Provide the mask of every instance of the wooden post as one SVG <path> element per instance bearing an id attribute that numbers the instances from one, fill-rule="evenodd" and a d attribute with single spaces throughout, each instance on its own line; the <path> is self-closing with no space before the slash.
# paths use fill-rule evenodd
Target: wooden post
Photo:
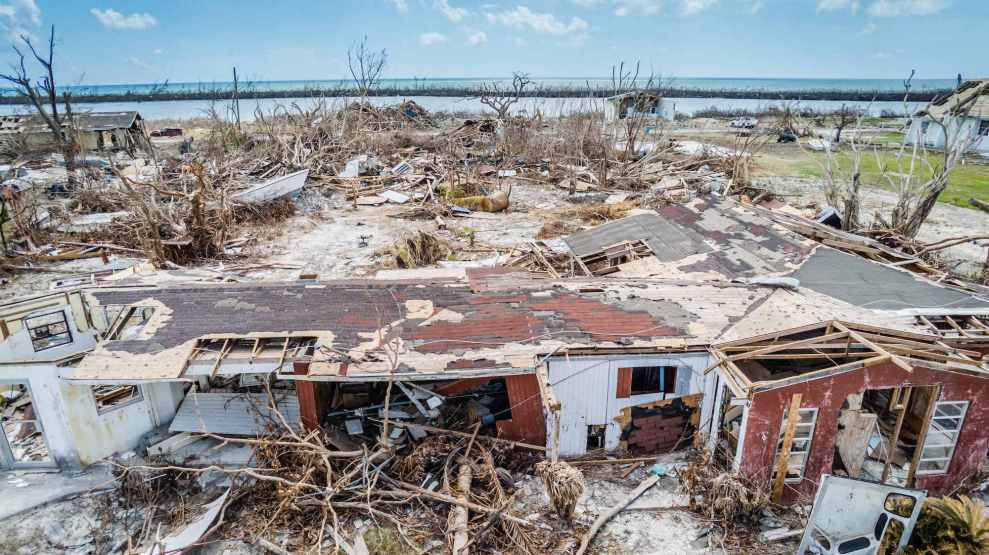
<path id="1" fill-rule="evenodd" d="M 780 452 L 776 467 L 776 477 L 773 484 L 771 498 L 774 503 L 779 503 L 781 500 L 788 467 L 788 461 L 797 424 L 799 421 L 799 412 L 802 396 L 799 392 L 792 396 L 789 408 L 783 440 L 783 444 Z"/>
<path id="2" fill-rule="evenodd" d="M 906 487 L 915 487 L 914 483 L 915 479 L 916 470 L 919 463 L 928 431 L 935 409 L 938 398 L 939 399 L 943 386 L 939 384 L 933 387 L 933 388 L 925 414 L 920 433 L 917 440 L 917 444 L 906 479 Z"/>
<path id="3" fill-rule="evenodd" d="M 469 543 L 468 532 L 469 514 L 467 506 L 453 506 L 453 517 L 451 521 L 451 531 L 453 538 L 452 555 L 468 555 L 467 547 Z M 466 455 L 460 462 L 457 484 L 458 492 L 457 498 L 466 503 L 469 499 L 472 479 L 472 472 Z"/>
<path id="4" fill-rule="evenodd" d="M 897 418 L 893 434 L 890 440 L 889 446 L 881 479 L 884 484 L 888 479 L 894 452 L 896 448 L 904 419 L 909 407 L 909 402 L 912 391 L 912 387 L 904 387 L 903 389 L 897 388 L 897 401 L 902 401 L 902 406 Z"/>

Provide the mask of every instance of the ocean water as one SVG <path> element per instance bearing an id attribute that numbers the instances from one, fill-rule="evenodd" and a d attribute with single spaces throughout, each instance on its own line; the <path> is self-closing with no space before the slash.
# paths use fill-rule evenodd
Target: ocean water
<path id="1" fill-rule="evenodd" d="M 663 84 L 682 89 L 751 91 L 789 91 L 793 92 L 826 90 L 882 92 L 895 92 L 903 90 L 903 81 L 898 79 L 795 79 L 789 78 L 670 77 L 661 79 Z M 64 87 L 69 91 L 79 94 L 110 94 L 164 92 L 231 91 L 233 82 L 171 82 L 165 83 L 80 85 Z M 512 78 L 493 77 L 489 78 L 421 78 L 387 79 L 381 81 L 381 88 L 423 89 L 450 88 L 473 89 L 484 83 L 498 82 L 509 83 Z M 349 88 L 353 83 L 348 80 L 293 80 L 289 81 L 241 81 L 239 85 L 242 90 L 308 90 L 315 89 L 328 90 Z M 536 86 L 550 88 L 609 88 L 611 84 L 610 78 L 555 77 L 557 78 L 534 78 Z M 915 79 L 913 83 L 914 90 L 919 91 L 952 88 L 956 83 L 955 79 Z M 0 94 L 6 95 L 15 94 L 11 89 L 0 88 Z"/>
<path id="2" fill-rule="evenodd" d="M 120 102 L 108 103 L 75 103 L 72 108 L 77 112 L 100 112 L 138 110 L 146 120 L 202 118 L 212 109 L 229 118 L 230 101 L 182 100 L 177 101 Z M 700 98 L 667 98 L 663 103 L 664 116 L 671 118 L 677 114 L 693 115 L 697 111 L 713 107 L 725 110 L 740 109 L 758 111 L 781 105 L 781 101 L 748 99 Z M 584 111 L 603 109 L 604 101 L 600 99 L 560 98 L 524 98 L 516 105 L 514 113 L 534 114 L 537 110 L 546 116 L 553 117 Z M 368 98 L 369 102 L 380 106 L 397 104 L 408 98 L 432 112 L 491 113 L 477 99 L 464 97 L 413 96 L 409 97 L 382 96 Z M 843 105 L 856 106 L 873 115 L 879 115 L 885 110 L 897 113 L 914 112 L 922 105 L 918 103 L 883 102 L 800 101 L 789 105 L 819 111 L 835 110 Z M 315 107 L 321 100 L 312 98 L 281 98 L 274 99 L 240 100 L 242 121 L 251 121 L 258 109 L 269 115 L 275 107 L 297 105 L 303 109 Z M 31 113 L 32 107 L 23 105 L 0 105 L 0 115 Z M 330 108 L 343 106 L 355 98 L 336 97 L 323 100 Z"/>

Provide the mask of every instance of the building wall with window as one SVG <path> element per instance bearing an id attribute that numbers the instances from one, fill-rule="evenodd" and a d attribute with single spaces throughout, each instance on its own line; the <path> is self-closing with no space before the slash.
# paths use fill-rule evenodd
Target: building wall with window
<path id="1" fill-rule="evenodd" d="M 706 351 L 657 355 L 628 355 L 555 357 L 548 360 L 547 369 L 550 387 L 560 404 L 559 441 L 559 455 L 565 457 L 578 456 L 587 452 L 590 440 L 592 448 L 599 442 L 607 451 L 618 448 L 621 440 L 622 428 L 617 419 L 625 408 L 702 392 L 704 384 L 703 370 L 709 365 L 710 356 Z M 547 448 L 555 448 L 556 422 L 551 419 L 547 423 Z"/>
<path id="2" fill-rule="evenodd" d="M 0 344 L 0 383 L 26 385 L 30 392 L 33 407 L 48 449 L 50 466 L 69 468 L 87 465 L 111 455 L 136 448 L 141 438 L 158 426 L 170 422 L 183 395 L 181 383 L 157 382 L 139 386 L 82 384 L 66 380 L 79 356 L 93 349 L 97 340 L 96 330 L 81 325 L 86 320 L 74 318 L 71 304 L 54 307 L 44 307 L 22 315 L 8 323 L 8 335 Z M 101 404 L 98 397 L 105 398 Z"/>
<path id="3" fill-rule="evenodd" d="M 989 113 L 980 116 L 950 117 L 946 120 L 949 135 L 953 137 L 964 136 L 970 137 L 973 143 L 969 151 L 989 155 Z M 918 144 L 931 148 L 939 149 L 944 148 L 946 140 L 944 129 L 927 117 L 915 117 L 911 121 L 904 138 L 904 142 L 909 145 Z"/>
<path id="4" fill-rule="evenodd" d="M 739 470 L 755 479 L 768 482 L 772 474 L 785 413 L 794 394 L 801 393 L 801 412 L 816 408 L 803 475 L 799 480 L 787 480 L 783 500 L 793 500 L 799 495 L 813 496 L 821 475 L 832 472 L 840 411 L 849 395 L 866 391 L 910 385 L 915 387 L 942 385 L 941 395 L 937 400 L 947 411 L 949 402 L 966 402 L 965 411 L 950 458 L 943 471 L 918 472 L 915 487 L 941 494 L 978 470 L 989 448 L 989 378 L 919 367 L 908 372 L 890 362 L 753 394 L 747 414 Z M 926 444 L 932 445 L 943 439 L 929 432 Z"/>

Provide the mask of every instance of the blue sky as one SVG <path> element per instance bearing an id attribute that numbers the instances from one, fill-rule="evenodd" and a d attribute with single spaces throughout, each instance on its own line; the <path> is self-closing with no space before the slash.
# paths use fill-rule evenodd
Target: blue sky
<path id="1" fill-rule="evenodd" d="M 0 0 L 0 31 L 5 42 L 25 32 L 43 40 L 50 25 L 56 25 L 59 77 L 64 84 L 99 84 L 229 80 L 231 66 L 251 80 L 332 79 L 346 77 L 346 48 L 366 34 L 370 45 L 390 53 L 385 77 L 501 77 L 519 69 L 543 77 L 607 76 L 616 60 L 639 60 L 658 75 L 684 77 L 902 78 L 915 68 L 921 78 L 951 78 L 960 72 L 968 77 L 989 75 L 989 61 L 985 40 L 989 22 L 989 0 L 311 0 L 305 1 L 193 0 Z"/>

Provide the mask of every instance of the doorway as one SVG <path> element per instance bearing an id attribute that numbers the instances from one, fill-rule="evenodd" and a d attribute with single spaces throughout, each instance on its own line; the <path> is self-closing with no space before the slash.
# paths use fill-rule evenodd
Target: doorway
<path id="1" fill-rule="evenodd" d="M 40 418 L 38 415 L 30 387 L 26 382 L 0 382 L 0 417 L 3 433 L 0 438 L 0 468 L 8 469 L 43 466 L 52 466 L 53 462 Z"/>
<path id="2" fill-rule="evenodd" d="M 938 395 L 937 386 L 905 386 L 883 389 L 870 389 L 851 394 L 846 399 L 839 414 L 832 474 L 900 486 L 910 487 L 916 474 L 915 470 L 928 427 L 930 407 Z"/>

